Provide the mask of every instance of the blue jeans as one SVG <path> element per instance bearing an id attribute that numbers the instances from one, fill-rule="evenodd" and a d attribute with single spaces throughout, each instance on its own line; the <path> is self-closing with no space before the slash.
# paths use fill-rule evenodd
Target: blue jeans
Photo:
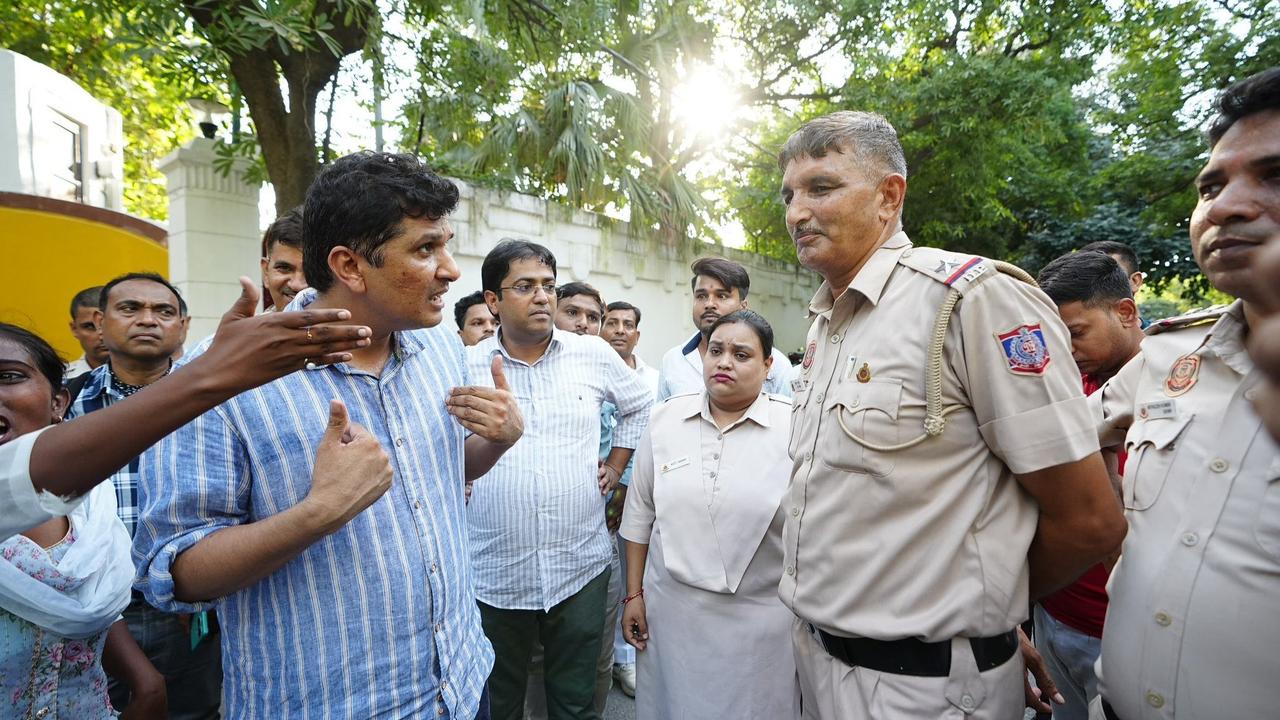
<path id="1" fill-rule="evenodd" d="M 1088 704 L 1098 693 L 1094 665 L 1100 654 L 1101 639 L 1090 636 L 1060 622 L 1036 605 L 1034 609 L 1035 647 L 1044 659 L 1049 672 L 1066 701 L 1064 706 L 1053 705 L 1053 720 L 1089 720 Z"/>
<path id="2" fill-rule="evenodd" d="M 220 633 L 205 637 L 195 649 L 191 649 L 189 631 L 180 624 L 178 615 L 162 612 L 136 597 L 122 613 L 132 635 L 139 646 L 159 672 L 165 677 L 170 718 L 174 720 L 216 720 L 220 715 L 222 676 L 220 648 Z M 121 712 L 128 705 L 129 689 L 112 678 L 109 683 L 109 693 L 113 707 Z"/>

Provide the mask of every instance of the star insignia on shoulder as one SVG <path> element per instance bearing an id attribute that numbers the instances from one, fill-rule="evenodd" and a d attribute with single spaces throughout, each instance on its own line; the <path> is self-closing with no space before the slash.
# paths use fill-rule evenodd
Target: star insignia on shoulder
<path id="1" fill-rule="evenodd" d="M 938 267 L 933 272 L 943 275 L 948 275 L 961 263 L 955 262 L 948 262 L 944 260 L 941 260 Z"/>

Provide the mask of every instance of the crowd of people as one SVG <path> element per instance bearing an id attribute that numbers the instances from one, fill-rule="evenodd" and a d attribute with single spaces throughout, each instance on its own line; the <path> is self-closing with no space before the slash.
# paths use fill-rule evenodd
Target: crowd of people
<path id="1" fill-rule="evenodd" d="M 696 332 L 650 366 L 636 352 L 643 308 L 581 282 L 559 283 L 554 253 L 528 239 L 503 238 L 484 257 L 479 290 L 453 303 L 454 327 L 444 324 L 447 291 L 461 276 L 449 249 L 458 188 L 412 156 L 361 151 L 325 165 L 300 208 L 277 219 L 263 236 L 261 294 L 250 279 L 215 333 L 184 353 L 189 313 L 180 292 L 158 274 L 129 273 L 74 295 L 69 325 L 85 354 L 66 365 L 44 338 L 0 323 L 0 718 L 414 718 L 600 720 L 615 681 L 643 720 L 1021 718 L 1027 707 L 1064 719 L 1267 718 L 1280 626 L 1270 618 L 1280 567 L 1280 68 L 1229 86 L 1219 99 L 1189 227 L 1191 253 L 1211 285 L 1236 299 L 1230 304 L 1148 323 L 1134 300 L 1144 278 L 1132 249 L 1113 241 L 1094 243 L 1048 263 L 1036 278 L 1004 262 L 912 244 L 902 225 L 909 175 L 895 128 L 874 112 L 838 112 L 804 123 L 779 151 L 785 221 L 801 264 L 821 277 L 803 353 L 795 365 L 777 348 L 770 321 L 749 306 L 750 274 L 728 258 L 704 257 L 691 264 L 689 305 Z"/>

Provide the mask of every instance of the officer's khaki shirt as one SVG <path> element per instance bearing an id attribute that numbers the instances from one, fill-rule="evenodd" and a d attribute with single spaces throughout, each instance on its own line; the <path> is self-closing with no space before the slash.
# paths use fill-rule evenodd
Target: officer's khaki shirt
<path id="1" fill-rule="evenodd" d="M 906 234 L 898 233 L 875 252 L 838 300 L 824 282 L 809 308 L 815 315 L 794 400 L 790 454 L 793 460 L 792 483 L 785 502 L 783 601 L 801 618 L 835 634 L 886 639 L 917 637 L 934 642 L 958 636 L 989 636 L 1005 632 L 1028 616 L 1028 549 L 1036 529 L 1038 508 L 1012 476 L 1083 459 L 1098 449 L 1096 431 L 1056 308 L 1041 291 L 996 271 L 990 262 L 930 248 L 912 248 Z M 849 429 L 882 446 L 906 441 L 923 433 L 927 349 L 938 311 L 950 288 L 947 279 L 964 293 L 947 332 L 943 370 L 943 404 L 964 406 L 947 417 L 945 432 L 907 450 L 886 453 L 865 449 L 847 437 L 835 414 L 842 412 Z M 1023 326 L 1040 330 L 1049 363 L 1039 372 L 1014 372 L 999 337 Z"/>
<path id="2" fill-rule="evenodd" d="M 1129 453 L 1122 489 L 1129 529 L 1123 553 L 1108 585 L 1110 604 L 1104 629 L 1100 689 L 1119 716 L 1128 720 L 1163 718 L 1273 718 L 1280 715 L 1275 686 L 1280 679 L 1280 448 L 1264 430 L 1249 401 L 1262 380 L 1245 351 L 1243 305 L 1237 301 L 1215 324 L 1164 332 L 1144 339 L 1140 354 L 1098 392 L 1104 418 L 1101 435 L 1104 447 L 1124 443 Z M 1165 385 L 1177 360 L 1193 352 L 1201 358 L 1194 386 L 1172 398 Z"/>

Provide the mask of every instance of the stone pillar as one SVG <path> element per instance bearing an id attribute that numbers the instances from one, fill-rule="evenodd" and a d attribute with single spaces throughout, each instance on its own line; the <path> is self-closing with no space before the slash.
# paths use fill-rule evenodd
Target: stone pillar
<path id="1" fill-rule="evenodd" d="M 191 318 L 188 347 L 214 332 L 220 319 L 240 292 L 238 277 L 244 274 L 257 282 L 260 277 L 259 186 L 243 181 L 240 164 L 224 175 L 214 169 L 215 141 L 198 137 L 162 159 L 158 167 L 166 175 L 169 204 L 169 278 L 182 293 L 189 307 Z"/>

